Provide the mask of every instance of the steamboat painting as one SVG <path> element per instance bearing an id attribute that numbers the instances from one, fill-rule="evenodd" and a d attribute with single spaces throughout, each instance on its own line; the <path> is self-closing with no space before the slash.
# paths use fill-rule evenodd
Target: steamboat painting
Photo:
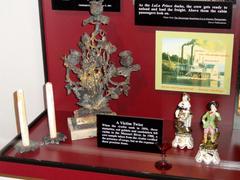
<path id="1" fill-rule="evenodd" d="M 208 93 L 217 94 L 224 94 L 228 95 L 230 92 L 231 72 L 232 64 L 233 34 L 207 33 L 175 32 L 163 31 L 156 31 L 156 72 L 155 83 L 156 89 L 163 90 L 183 91 L 190 92 Z"/>

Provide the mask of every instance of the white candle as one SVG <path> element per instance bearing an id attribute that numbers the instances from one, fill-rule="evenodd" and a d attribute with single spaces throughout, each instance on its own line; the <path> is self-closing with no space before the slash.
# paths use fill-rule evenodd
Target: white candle
<path id="1" fill-rule="evenodd" d="M 238 100 L 238 113 L 240 113 L 240 95 L 239 93 Z"/>
<path id="2" fill-rule="evenodd" d="M 25 100 L 23 90 L 19 89 L 21 90 L 17 90 L 17 103 L 18 113 L 20 128 L 22 140 L 22 145 L 24 146 L 28 146 L 30 145 L 29 134 L 28 126 L 27 122 L 26 113 Z"/>
<path id="3" fill-rule="evenodd" d="M 47 82 L 45 86 L 46 92 L 46 101 L 47 105 L 48 119 L 49 128 L 50 134 L 50 138 L 55 138 L 57 137 L 56 124 L 55 112 L 54 101 L 53 90 L 52 83 L 48 82 Z"/>

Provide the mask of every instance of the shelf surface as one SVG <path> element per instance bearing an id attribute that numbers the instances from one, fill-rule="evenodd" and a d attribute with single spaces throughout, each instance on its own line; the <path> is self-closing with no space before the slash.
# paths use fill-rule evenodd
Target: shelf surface
<path id="1" fill-rule="evenodd" d="M 169 176 L 181 178 L 217 179 L 232 179 L 240 176 L 240 130 L 232 130 L 231 127 L 225 127 L 220 130 L 221 134 L 219 140 L 219 145 L 218 149 L 220 156 L 222 162 L 218 165 L 207 165 L 196 163 L 194 158 L 197 152 L 202 139 L 202 132 L 200 124 L 194 122 L 192 128 L 193 130 L 194 146 L 193 150 L 183 150 L 171 148 L 167 153 L 167 161 L 172 164 L 172 169 L 165 171 L 159 171 L 154 166 L 155 162 L 160 159 L 160 154 L 156 153 L 148 153 L 144 152 L 120 150 L 116 149 L 101 148 L 97 147 L 97 139 L 93 138 L 71 141 L 67 126 L 67 117 L 71 116 L 72 112 L 56 112 L 58 131 L 66 135 L 68 139 L 64 142 L 58 145 L 42 145 L 37 151 L 21 154 L 16 152 L 13 146 L 19 141 L 13 141 L 3 153 L 1 159 L 6 159 L 17 162 L 40 165 L 66 168 L 67 169 L 75 169 L 115 174 L 122 174 L 139 177 L 152 177 Z M 45 115 L 38 120 L 30 130 L 30 139 L 36 141 L 41 142 L 43 136 L 48 135 L 48 127 L 47 116 Z M 164 123 L 163 141 L 166 142 L 171 143 L 174 137 L 173 121 L 166 121 Z"/>

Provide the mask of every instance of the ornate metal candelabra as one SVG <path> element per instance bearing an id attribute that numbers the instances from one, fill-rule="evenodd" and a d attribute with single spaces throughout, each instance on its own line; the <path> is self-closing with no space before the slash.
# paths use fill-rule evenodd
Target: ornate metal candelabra
<path id="1" fill-rule="evenodd" d="M 64 64 L 66 68 L 66 88 L 69 95 L 72 91 L 74 93 L 78 100 L 79 109 L 74 111 L 74 117 L 76 118 L 95 115 L 98 114 L 113 114 L 113 113 L 108 104 L 109 100 L 114 99 L 118 99 L 121 94 L 127 95 L 130 88 L 130 78 L 132 72 L 140 70 L 140 65 L 137 64 L 133 65 L 133 59 L 131 51 L 126 50 L 119 53 L 120 59 L 120 67 L 116 67 L 111 61 L 111 56 L 117 49 L 112 43 L 107 40 L 106 33 L 105 31 L 101 29 L 101 25 L 109 24 L 109 17 L 102 15 L 103 9 L 102 1 L 90 1 L 90 10 L 91 16 L 83 21 L 83 25 L 94 25 L 94 30 L 91 34 L 85 33 L 82 36 L 78 45 L 81 51 L 75 50 L 70 50 L 70 53 L 64 57 Z M 123 81 L 113 80 L 117 77 L 124 77 Z M 72 79 L 73 74 L 77 77 L 77 81 Z"/>

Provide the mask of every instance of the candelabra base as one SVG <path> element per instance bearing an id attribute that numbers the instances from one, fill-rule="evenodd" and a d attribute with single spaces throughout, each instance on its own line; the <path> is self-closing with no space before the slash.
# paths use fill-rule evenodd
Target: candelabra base
<path id="1" fill-rule="evenodd" d="M 28 152 L 37 150 L 39 147 L 39 143 L 32 141 L 29 142 L 31 143 L 27 146 L 25 146 L 21 143 L 23 142 L 21 141 L 17 143 L 14 148 L 15 148 L 16 151 L 20 153 L 26 153 Z"/>
<path id="2" fill-rule="evenodd" d="M 54 144 L 60 144 L 58 143 L 63 142 L 68 138 L 62 133 L 57 133 L 57 134 L 56 138 L 51 138 L 48 134 L 48 136 L 43 137 L 42 142 L 43 140 L 43 145 Z"/>
<path id="3" fill-rule="evenodd" d="M 96 116 L 85 116 L 87 117 L 73 118 L 68 118 L 68 127 L 71 135 L 71 139 L 73 140 L 84 139 L 94 137 L 98 136 L 97 135 L 96 118 Z"/>

